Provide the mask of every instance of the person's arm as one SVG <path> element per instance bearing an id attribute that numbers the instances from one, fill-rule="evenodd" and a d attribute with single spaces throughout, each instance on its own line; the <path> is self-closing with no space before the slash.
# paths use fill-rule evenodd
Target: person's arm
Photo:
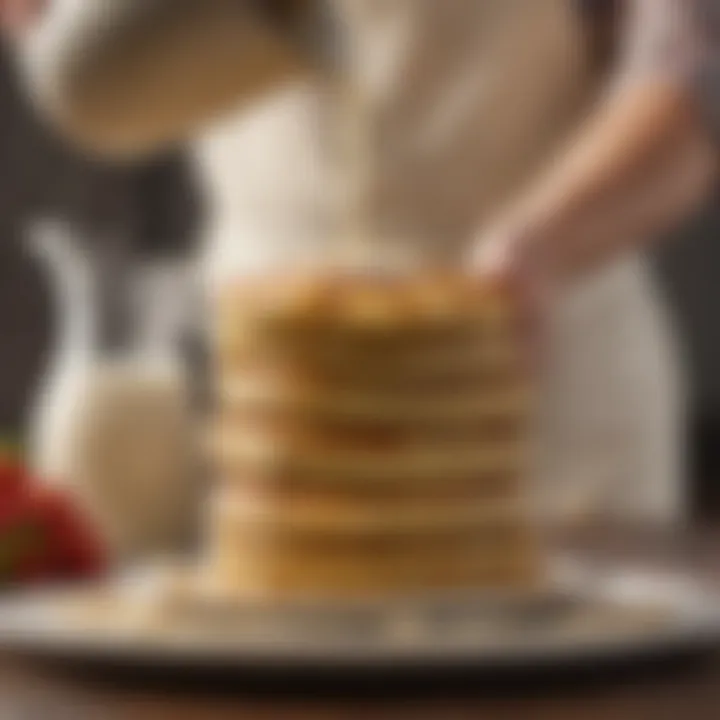
<path id="1" fill-rule="evenodd" d="M 288 37 L 301 29 L 292 25 L 297 22 L 306 0 L 51 0 L 43 16 L 16 37 L 19 60 L 29 88 L 39 107 L 59 129 L 82 146 L 99 153 L 121 157 L 132 157 L 182 139 L 210 118 L 303 71 L 300 51 Z M 2 0 L 13 5 L 24 0 Z"/>
<path id="2" fill-rule="evenodd" d="M 545 272 L 571 278 L 592 269 L 623 252 L 632 250 L 676 225 L 707 198 L 716 180 L 718 163 L 717 140 L 713 135 L 713 101 L 720 91 L 720 48 L 714 45 L 711 33 L 712 22 L 720 28 L 720 15 L 712 0 L 626 0 L 626 46 L 615 83 L 594 113 L 551 166 L 494 226 L 484 231 L 477 246 L 481 265 L 492 271 L 509 272 L 541 263 Z M 704 9 L 716 15 L 704 16 Z"/>

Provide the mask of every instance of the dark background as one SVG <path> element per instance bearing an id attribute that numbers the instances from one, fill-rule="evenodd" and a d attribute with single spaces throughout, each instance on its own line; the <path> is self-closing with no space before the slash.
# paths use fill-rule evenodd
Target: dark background
<path id="1" fill-rule="evenodd" d="M 24 246 L 28 225 L 33 219 L 48 218 L 66 220 L 80 238 L 94 246 L 109 281 L 124 276 L 119 263 L 131 264 L 141 257 L 178 254 L 188 249 L 195 232 L 198 209 L 191 174 L 180 153 L 163 157 L 145 165 L 122 168 L 105 166 L 76 155 L 39 123 L 17 86 L 9 53 L 0 45 L 0 432 L 13 435 L 23 426 L 24 414 L 53 342 L 54 314 L 46 274 Z"/>
<path id="2" fill-rule="evenodd" d="M 29 220 L 40 217 L 64 218 L 99 249 L 101 256 L 131 263 L 140 258 L 183 253 L 192 244 L 199 214 L 197 195 L 189 168 L 180 154 L 163 157 L 141 167 L 111 168 L 80 158 L 39 125 L 16 86 L 9 57 L 0 44 L 0 432 L 15 436 L 21 429 L 35 388 L 53 343 L 53 310 L 45 275 L 22 246 Z M 657 266 L 687 348 L 693 387 L 691 419 L 688 428 L 692 459 L 691 472 L 698 512 L 706 515 L 720 508 L 720 317 L 716 319 L 716 308 L 720 307 L 720 212 L 711 207 L 659 246 Z M 118 275 L 111 266 L 109 276 Z"/>

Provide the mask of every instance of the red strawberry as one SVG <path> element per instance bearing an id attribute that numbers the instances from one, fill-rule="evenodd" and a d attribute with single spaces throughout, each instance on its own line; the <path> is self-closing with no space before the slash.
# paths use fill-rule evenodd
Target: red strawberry
<path id="1" fill-rule="evenodd" d="M 27 484 L 27 475 L 23 466 L 18 457 L 17 451 L 10 444 L 0 445 L 0 505 L 6 499 L 8 495 L 13 495 L 18 492 L 21 488 Z"/>
<path id="2" fill-rule="evenodd" d="M 105 554 L 99 536 L 68 494 L 34 481 L 28 475 L 19 459 L 20 455 L 12 444 L 0 442 L 0 583 L 58 579 L 68 579 L 95 576 L 105 568 Z"/>
<path id="3" fill-rule="evenodd" d="M 52 560 L 54 570 L 63 577 L 82 577 L 96 575 L 105 568 L 105 554 L 98 535 L 82 512 L 74 505 L 69 496 L 58 491 L 39 487 L 33 494 L 33 501 L 36 515 L 45 533 L 48 545 L 47 551 Z"/>
<path id="4" fill-rule="evenodd" d="M 0 505 L 0 582 L 31 582 L 42 580 L 76 579 L 96 576 L 105 568 L 105 559 L 102 547 L 90 525 L 65 494 L 47 488 L 29 486 L 12 496 L 7 496 L 6 501 Z"/>
<path id="5" fill-rule="evenodd" d="M 44 532 L 31 500 L 27 493 L 17 493 L 12 496 L 6 496 L 4 502 L 0 504 L 0 583 L 5 583 L 38 578 L 44 574 L 43 568 L 47 566 Z"/>

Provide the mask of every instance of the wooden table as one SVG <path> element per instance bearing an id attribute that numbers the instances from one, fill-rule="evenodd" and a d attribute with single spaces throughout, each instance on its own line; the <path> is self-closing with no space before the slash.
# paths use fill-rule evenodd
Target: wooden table
<path id="1" fill-rule="evenodd" d="M 113 689 L 78 679 L 70 679 L 7 659 L 0 661 L 0 720 L 222 720 L 233 718 L 252 720 L 464 720 L 477 717 L 486 720 L 717 720 L 720 716 L 720 655 L 703 662 L 636 677 L 630 672 L 625 679 L 603 684 L 528 689 L 519 686 L 501 693 L 466 689 L 439 694 L 391 699 L 370 699 L 357 696 L 336 700 L 265 697 L 198 695 L 178 687 L 171 692 Z M 720 582 L 720 531 L 706 531 L 671 537 L 654 533 L 605 533 L 586 536 L 574 541 L 607 554 L 668 566 L 691 566 L 707 577 Z"/>

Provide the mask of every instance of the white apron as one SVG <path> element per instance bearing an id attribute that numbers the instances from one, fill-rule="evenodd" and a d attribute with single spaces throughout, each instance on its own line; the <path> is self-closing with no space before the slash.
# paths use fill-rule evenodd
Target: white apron
<path id="1" fill-rule="evenodd" d="M 571 0 L 337 0 L 347 10 L 357 82 L 371 122 L 375 168 L 368 199 L 379 237 L 412 243 L 445 257 L 460 258 L 487 218 L 526 184 L 581 115 L 589 93 L 581 21 Z M 644 261 L 633 256 L 603 270 L 562 301 L 554 320 L 536 481 L 547 510 L 559 514 L 592 510 L 614 516 L 669 521 L 683 516 L 684 508 L 681 479 L 682 396 L 674 344 Z M 204 256 L 210 285 L 217 286 L 253 258 L 275 253 L 290 261 L 308 251 L 314 255 L 337 237 L 336 202 L 342 183 L 327 153 L 329 100 L 319 88 L 298 85 L 281 91 L 248 114 L 229 118 L 210 130 L 197 146 L 197 160 L 206 184 L 209 218 Z"/>

